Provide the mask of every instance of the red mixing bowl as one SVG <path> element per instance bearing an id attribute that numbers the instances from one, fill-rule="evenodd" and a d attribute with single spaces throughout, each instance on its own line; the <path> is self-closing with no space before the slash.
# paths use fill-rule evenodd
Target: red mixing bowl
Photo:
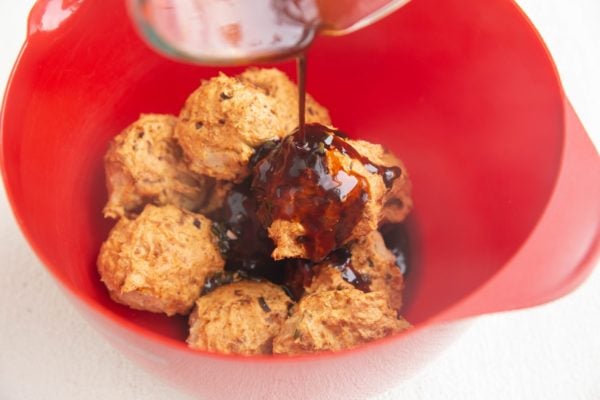
<path id="1" fill-rule="evenodd" d="M 238 357 L 191 351 L 185 346 L 186 320 L 130 310 L 111 301 L 97 274 L 95 262 L 101 242 L 105 239 L 112 222 L 102 219 L 101 210 L 106 198 L 101 160 L 110 139 L 144 112 L 178 113 L 187 95 L 204 79 L 215 75 L 219 69 L 179 64 L 156 55 L 137 37 L 121 0 L 39 0 L 30 16 L 28 38 L 13 72 L 4 100 L 1 123 L 2 147 L 0 155 L 5 186 L 16 217 L 31 246 L 79 310 L 113 344 L 146 369 L 199 396 L 233 399 L 360 398 L 389 389 L 439 353 L 464 318 L 485 313 L 531 306 L 557 298 L 575 288 L 589 273 L 599 252 L 600 196 L 600 159 L 564 95 L 554 65 L 537 32 L 511 0 L 416 0 L 382 22 L 343 38 L 320 38 L 309 52 L 308 90 L 331 110 L 334 123 L 349 134 L 386 145 L 406 162 L 414 185 L 415 208 L 408 224 L 411 237 L 411 268 L 408 275 L 404 314 L 417 328 L 350 351 L 301 357 Z M 293 63 L 277 65 L 292 74 Z M 227 73 L 237 73 L 240 69 L 222 69 Z"/>

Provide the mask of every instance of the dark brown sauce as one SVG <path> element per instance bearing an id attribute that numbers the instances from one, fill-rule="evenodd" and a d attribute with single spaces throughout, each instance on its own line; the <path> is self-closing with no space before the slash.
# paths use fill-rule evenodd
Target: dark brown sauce
<path id="1" fill-rule="evenodd" d="M 339 142 L 346 144 L 338 149 L 350 157 L 359 160 L 364 165 L 368 172 L 379 174 L 382 178 L 387 189 L 392 187 L 394 180 L 401 176 L 402 170 L 396 166 L 388 167 L 376 165 L 356 151 L 352 146 L 342 141 Z M 298 102 L 298 107 L 299 123 L 298 127 L 299 135 L 299 142 L 304 142 L 306 138 L 305 133 L 306 129 L 305 118 L 306 79 L 307 73 L 307 65 L 306 54 L 303 52 L 296 57 L 297 65 Z M 338 137 L 345 139 L 349 137 L 340 131 L 324 128 Z"/>
<path id="2" fill-rule="evenodd" d="M 216 273 L 205 280 L 201 293 L 205 295 L 222 286 L 243 280 L 266 280 L 281 286 L 292 300 L 297 301 L 303 296 L 306 287 L 310 286 L 314 275 L 316 263 L 305 259 L 290 259 L 275 261 L 269 256 L 274 246 L 256 217 L 256 207 L 254 201 L 247 201 L 252 197 L 246 182 L 237 186 L 230 194 L 222 211 L 212 216 L 219 219 L 214 230 L 218 232 L 219 246 L 227 259 L 225 271 Z M 358 289 L 366 292 L 370 292 L 370 281 L 368 277 L 357 272 L 353 267 L 351 261 L 351 253 L 347 247 L 341 247 L 328 255 L 323 262 L 339 270 L 344 279 Z M 380 229 L 386 245 L 396 257 L 396 264 L 404 274 L 409 263 L 409 248 L 408 233 L 403 224 L 387 224 Z M 264 238 L 251 240 L 247 238 Z M 239 238 L 246 238 L 245 242 Z M 226 232 L 231 229 L 231 234 Z M 235 236 L 231 235 L 235 230 Z"/>
<path id="3" fill-rule="evenodd" d="M 213 291 L 222 286 L 236 282 L 242 279 L 240 275 L 230 271 L 221 271 L 223 272 L 218 272 L 206 278 L 203 286 L 200 293 L 201 295 L 205 295 Z"/>
<path id="4" fill-rule="evenodd" d="M 300 259 L 290 259 L 286 261 L 284 266 L 285 276 L 282 286 L 286 292 L 293 300 L 298 301 L 303 295 L 306 287 L 310 286 L 314 275 L 314 263 L 308 260 Z"/>
<path id="5" fill-rule="evenodd" d="M 284 281 L 281 283 L 290 297 L 296 301 L 300 299 L 303 295 L 306 287 L 310 285 L 314 276 L 316 264 L 308 260 L 300 259 L 291 259 L 285 261 L 284 267 L 286 269 Z M 396 257 L 396 265 L 404 276 L 407 273 L 410 262 L 410 246 L 408 230 L 404 224 L 386 224 L 380 230 L 385 242 L 386 246 Z M 324 261 L 323 264 L 327 264 L 339 270 L 344 280 L 351 284 L 356 288 L 364 292 L 370 292 L 370 277 L 360 273 L 353 267 L 351 259 L 352 254 L 348 247 L 342 247 L 331 253 Z"/>
<path id="6" fill-rule="evenodd" d="M 306 124 L 304 135 L 298 130 L 286 138 L 268 155 L 255 166 L 252 188 L 259 205 L 258 216 L 264 226 L 270 226 L 272 222 L 278 219 L 297 222 L 304 227 L 306 234 L 300 239 L 305 248 L 308 258 L 314 261 L 321 261 L 332 251 L 341 246 L 350 236 L 352 231 L 362 216 L 363 210 L 370 194 L 368 182 L 362 175 L 344 171 L 337 158 L 327 156 L 334 149 L 350 156 L 359 155 L 350 145 L 335 135 L 335 130 L 316 124 Z"/>
<path id="7" fill-rule="evenodd" d="M 299 129 L 285 139 L 265 156 L 261 148 L 257 152 L 264 158 L 254 166 L 254 178 L 252 184 L 259 206 L 258 213 L 260 221 L 266 226 L 279 219 L 301 223 L 307 233 L 298 239 L 304 245 L 308 258 L 314 261 L 321 261 L 330 253 L 344 244 L 361 218 L 366 203 L 369 199 L 370 193 L 368 181 L 361 175 L 343 169 L 336 157 L 328 157 L 328 152 L 337 151 L 362 163 L 369 172 L 380 174 L 388 188 L 392 186 L 394 180 L 400 176 L 401 170 L 397 167 L 382 167 L 375 164 L 361 154 L 346 141 L 342 139 L 336 130 L 317 124 L 306 124 L 304 135 Z"/>
<path id="8" fill-rule="evenodd" d="M 254 152 L 249 161 L 249 166 L 252 168 L 260 161 L 264 158 L 273 150 L 277 147 L 280 142 L 277 140 L 271 140 L 264 143 L 254 150 Z"/>
<path id="9" fill-rule="evenodd" d="M 217 236 L 219 249 L 226 260 L 225 270 L 230 271 L 241 271 L 248 276 L 264 278 L 277 283 L 281 282 L 283 278 L 283 272 L 280 271 L 281 267 L 270 257 L 274 248 L 274 244 L 258 219 L 257 212 L 257 204 L 250 191 L 250 181 L 249 179 L 234 187 L 227 196 L 223 208 L 216 213 L 210 216 L 215 222 L 213 226 L 213 232 Z"/>
<path id="10" fill-rule="evenodd" d="M 346 142 L 342 141 L 345 146 L 341 147 L 340 150 L 343 154 L 347 155 L 352 158 L 360 161 L 368 172 L 375 174 L 379 174 L 382 178 L 387 189 L 391 188 L 395 180 L 400 177 L 402 172 L 400 168 L 396 166 L 389 167 L 377 165 L 367 158 L 359 153 L 356 149 Z M 348 136 L 339 131 L 335 131 L 336 136 L 346 139 Z"/>
<path id="11" fill-rule="evenodd" d="M 410 258 L 410 243 L 408 230 L 404 224 L 386 224 L 379 229 L 384 239 L 386 247 L 394 254 L 396 266 L 400 269 L 402 274 L 405 275 L 409 272 L 409 267 L 411 263 Z"/>
<path id="12" fill-rule="evenodd" d="M 317 264 L 309 260 L 301 259 L 290 259 L 285 262 L 285 278 L 282 284 L 290 297 L 297 301 L 303 296 L 305 289 L 311 285 Z M 351 253 L 348 248 L 343 247 L 333 252 L 323 261 L 322 265 L 326 268 L 335 268 L 340 271 L 343 279 L 365 293 L 370 291 L 370 282 L 369 278 L 359 273 L 353 268 L 351 260 Z"/>
<path id="13" fill-rule="evenodd" d="M 345 247 L 342 247 L 331 254 L 327 259 L 328 263 L 340 271 L 344 280 L 351 284 L 356 288 L 364 292 L 370 292 L 370 281 L 369 277 L 361 274 L 355 270 L 352 264 L 351 253 L 349 249 Z"/>

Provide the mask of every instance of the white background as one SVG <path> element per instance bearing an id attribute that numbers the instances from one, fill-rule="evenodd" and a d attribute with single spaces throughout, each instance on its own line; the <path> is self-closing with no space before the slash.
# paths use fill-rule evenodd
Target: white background
<path id="1" fill-rule="evenodd" d="M 600 399 L 600 267 L 585 284 L 567 298 L 533 309 L 478 318 L 464 336 L 439 359 L 411 380 L 375 399 L 534 399 Z M 0 189 L 0 400 L 141 399 L 190 399 L 137 368 L 106 343 L 71 307 L 31 252 L 14 222 L 4 192 Z M 599 149 L 600 145 L 600 0 L 518 0 L 544 37 L 557 63 L 566 91 Z M 32 0 L 0 0 L 0 88 L 4 88 L 12 65 L 25 35 L 26 19 Z"/>

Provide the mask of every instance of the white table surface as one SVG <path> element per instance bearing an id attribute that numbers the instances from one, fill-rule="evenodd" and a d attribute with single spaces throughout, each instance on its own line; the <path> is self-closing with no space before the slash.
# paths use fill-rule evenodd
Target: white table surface
<path id="1" fill-rule="evenodd" d="M 575 293 L 558 301 L 532 309 L 479 317 L 472 326 L 443 356 L 412 379 L 376 399 L 529 399 L 600 399 L 600 267 Z M 31 252 L 16 225 L 6 200 L 4 190 L 0 192 L 0 400 L 139 399 L 190 399 L 139 369 L 115 350 L 78 315 Z M 600 0 L 518 0 L 544 37 L 557 63 L 566 91 L 598 148 L 600 148 Z M 0 0 L 0 88 L 4 88 L 11 68 L 24 37 L 26 16 L 33 0 Z"/>

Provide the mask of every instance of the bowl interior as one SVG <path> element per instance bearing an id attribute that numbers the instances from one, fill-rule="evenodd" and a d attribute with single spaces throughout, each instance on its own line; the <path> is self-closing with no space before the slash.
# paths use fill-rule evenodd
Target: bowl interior
<path id="1" fill-rule="evenodd" d="M 522 245 L 542 212 L 550 194 L 558 170 L 563 139 L 561 92 L 553 66 L 534 32 L 511 1 L 449 0 L 417 0 L 378 24 L 344 38 L 320 38 L 308 54 L 308 89 L 331 113 L 335 124 L 350 135 L 386 145 L 406 162 L 413 182 L 415 209 L 407 225 L 411 236 L 411 269 L 407 277 L 407 304 L 403 313 L 416 325 L 432 318 L 489 280 Z M 53 32 L 38 31 L 30 36 L 7 91 L 2 122 L 2 152 L 6 186 L 18 219 L 32 246 L 55 276 L 81 298 L 93 302 L 120 321 L 122 316 L 166 337 L 181 340 L 187 335 L 184 318 L 170 318 L 129 310 L 110 301 L 95 269 L 95 259 L 112 223 L 102 218 L 101 209 L 106 199 L 102 162 L 109 140 L 143 112 L 178 113 L 187 95 L 204 79 L 215 75 L 219 69 L 178 64 L 156 55 L 139 40 L 127 18 L 122 0 L 108 0 L 101 2 L 84 1 L 76 12 Z M 294 63 L 276 65 L 293 76 Z M 237 73 L 239 69 L 220 69 L 227 73 Z"/>

